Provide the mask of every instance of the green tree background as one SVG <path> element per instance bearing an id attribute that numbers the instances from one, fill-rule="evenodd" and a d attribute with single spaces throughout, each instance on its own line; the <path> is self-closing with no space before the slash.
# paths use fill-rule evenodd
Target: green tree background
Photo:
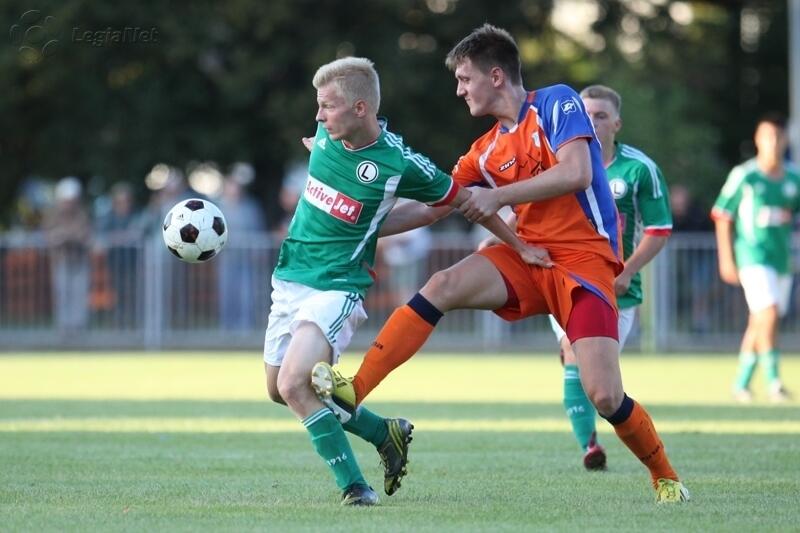
<path id="1" fill-rule="evenodd" d="M 712 201 L 730 166 L 752 154 L 751 132 L 756 116 L 768 110 L 788 111 L 787 65 L 788 47 L 786 2 L 777 0 L 691 2 L 692 21 L 682 18 L 687 3 L 668 0 L 582 2 L 598 9 L 599 16 L 587 35 L 577 36 L 558 30 L 550 21 L 554 10 L 565 6 L 553 1 L 388 0 L 336 2 L 328 0 L 146 1 L 116 4 L 94 0 L 41 1 L 40 5 L 0 1 L 0 27 L 9 28 L 7 41 L 0 49 L 0 221 L 5 227 L 13 221 L 13 200 L 24 177 L 36 174 L 52 180 L 71 173 L 102 188 L 121 180 L 133 182 L 144 197 L 143 177 L 158 161 L 185 168 L 194 161 L 215 161 L 223 168 L 240 159 L 254 163 L 259 177 L 253 188 L 273 218 L 277 216 L 276 196 L 287 162 L 305 155 L 299 139 L 314 130 L 315 94 L 310 81 L 317 66 L 343 55 L 364 55 L 376 62 L 383 83 L 382 113 L 413 147 L 428 154 L 446 169 L 490 123 L 471 119 L 455 93 L 455 83 L 442 62 L 448 49 L 473 28 L 487 21 L 506 28 L 517 38 L 523 57 L 526 86 L 531 89 L 562 81 L 578 89 L 590 83 L 604 83 L 617 88 L 624 98 L 622 139 L 640 147 L 661 164 L 669 181 L 686 183 L 707 206 Z M 155 43 L 101 43 L 97 46 L 74 40 L 75 31 L 125 27 L 157 28 Z M 58 41 L 44 54 L 20 49 L 19 29 L 31 26 L 20 18 L 30 9 L 40 10 L 42 29 L 25 36 L 36 49 L 50 40 Z"/>

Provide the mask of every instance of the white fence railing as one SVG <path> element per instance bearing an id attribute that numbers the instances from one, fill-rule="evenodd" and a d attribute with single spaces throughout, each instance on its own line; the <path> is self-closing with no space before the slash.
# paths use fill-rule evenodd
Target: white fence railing
<path id="1" fill-rule="evenodd" d="M 277 255 L 277 244 L 264 235 L 242 236 L 208 264 L 190 265 L 179 262 L 165 250 L 158 237 L 119 244 L 55 250 L 47 247 L 38 234 L 0 236 L 0 345 L 5 351 L 23 349 L 177 348 L 196 349 L 261 348 L 269 305 L 269 280 Z M 746 323 L 747 311 L 741 289 L 722 284 L 717 273 L 715 242 L 711 234 L 675 234 L 646 274 L 647 300 L 640 313 L 642 328 L 630 340 L 629 350 L 682 351 L 735 351 Z M 427 346 L 433 349 L 468 351 L 553 351 L 557 348 L 544 316 L 509 324 L 484 311 L 455 311 L 445 316 Z M 359 331 L 351 347 L 365 348 L 394 308 L 403 303 L 434 272 L 453 264 L 471 252 L 473 243 L 465 234 L 435 234 L 429 252 L 419 261 L 392 270 L 381 262 L 376 266 L 380 278 L 370 292 L 365 305 L 370 318 Z M 789 314 L 783 321 L 782 346 L 788 350 L 800 350 L 800 319 L 796 289 Z"/>

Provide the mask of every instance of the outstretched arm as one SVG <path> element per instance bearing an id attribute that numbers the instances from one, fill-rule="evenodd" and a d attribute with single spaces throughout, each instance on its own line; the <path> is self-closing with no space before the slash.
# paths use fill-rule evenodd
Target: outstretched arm
<path id="1" fill-rule="evenodd" d="M 480 222 L 483 226 L 498 238 L 513 248 L 521 257 L 526 263 L 548 268 L 552 267 L 552 262 L 546 250 L 542 248 L 530 245 L 523 242 L 518 238 L 516 233 L 495 213 L 485 220 Z M 453 200 L 450 205 L 454 207 L 458 208 L 469 199 L 472 193 L 468 189 L 460 188 L 456 196 Z"/>
<path id="2" fill-rule="evenodd" d="M 447 215 L 469 198 L 472 193 L 469 189 L 460 188 L 451 203 L 445 206 L 433 207 L 411 200 L 401 200 L 390 213 L 379 231 L 379 236 L 382 237 L 405 232 L 413 229 L 431 224 Z M 494 216 L 480 223 L 495 236 L 498 240 L 506 243 L 519 253 L 523 260 L 527 263 L 549 268 L 553 265 L 546 250 L 522 242 L 511 228 L 498 216 Z"/>
<path id="3" fill-rule="evenodd" d="M 438 207 L 431 207 L 417 201 L 404 199 L 399 201 L 388 215 L 379 232 L 379 236 L 382 237 L 406 232 L 419 227 L 430 225 L 451 213 L 453 209 L 450 205 Z"/>

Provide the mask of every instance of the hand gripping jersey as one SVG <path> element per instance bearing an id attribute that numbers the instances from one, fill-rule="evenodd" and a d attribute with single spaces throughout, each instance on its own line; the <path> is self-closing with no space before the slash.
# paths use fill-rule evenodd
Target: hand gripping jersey
<path id="1" fill-rule="evenodd" d="M 577 93 L 566 85 L 556 85 L 531 92 L 521 108 L 517 123 L 512 129 L 506 129 L 499 123 L 473 143 L 469 152 L 460 159 L 453 172 L 453 178 L 460 184 L 466 186 L 477 185 L 495 187 L 511 184 L 521 180 L 532 179 L 557 163 L 555 153 L 564 145 L 577 139 L 588 139 L 592 161 L 593 175 L 591 185 L 582 191 L 541 201 L 513 206 L 517 219 L 517 233 L 522 240 L 546 248 L 556 263 L 562 258 L 575 257 L 580 254 L 594 253 L 617 265 L 620 270 L 617 218 L 616 210 L 603 167 L 601 150 L 589 118 Z"/>
<path id="2" fill-rule="evenodd" d="M 667 236 L 671 233 L 672 219 L 665 180 L 658 166 L 645 154 L 632 146 L 616 142 L 616 156 L 606 170 L 609 183 L 621 220 L 623 231 L 622 239 L 624 259 L 628 259 L 640 242 L 643 234 Z M 638 273 L 632 277 L 629 289 L 626 294 L 617 298 L 619 309 L 636 306 L 642 303 L 641 275 Z"/>
<path id="3" fill-rule="evenodd" d="M 373 144 L 354 150 L 346 148 L 342 141 L 332 140 L 322 125 L 318 126 L 310 158 L 307 182 L 282 246 L 274 276 L 279 279 L 297 282 L 316 289 L 356 292 L 363 297 L 373 280 L 369 272 L 374 263 L 378 230 L 399 196 L 430 204 L 449 203 L 458 190 L 450 176 L 442 172 L 428 159 L 405 146 L 401 137 L 388 131 L 382 121 L 382 132 Z"/>
<path id="4" fill-rule="evenodd" d="M 712 217 L 718 219 L 735 220 L 736 237 L 734 245 L 737 268 L 754 265 L 764 265 L 772 267 L 780 274 L 790 274 L 790 241 L 794 216 L 800 209 L 800 173 L 793 167 L 785 168 L 783 177 L 774 180 L 761 172 L 757 165 L 756 160 L 752 159 L 732 169 L 712 210 Z"/>

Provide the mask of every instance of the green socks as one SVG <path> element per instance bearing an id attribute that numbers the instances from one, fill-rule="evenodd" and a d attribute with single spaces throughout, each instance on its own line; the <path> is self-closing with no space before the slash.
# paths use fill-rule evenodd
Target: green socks
<path id="1" fill-rule="evenodd" d="M 302 421 L 311 436 L 311 440 L 317 452 L 325 461 L 333 472 L 338 487 L 342 490 L 354 484 L 360 484 L 367 485 L 358 465 L 356 459 L 342 427 L 332 411 L 326 407 L 310 415 Z"/>
<path id="2" fill-rule="evenodd" d="M 769 387 L 779 380 L 779 353 L 777 349 L 773 349 L 759 355 L 766 386 Z"/>
<path id="3" fill-rule="evenodd" d="M 349 421 L 343 425 L 344 429 L 349 432 L 378 447 L 383 443 L 388 435 L 388 429 L 384 418 L 379 416 L 362 406 L 359 406 L 355 415 L 351 417 Z"/>
<path id="4" fill-rule="evenodd" d="M 755 353 L 751 352 L 742 352 L 739 356 L 739 365 L 734 387 L 735 390 L 747 390 L 748 388 L 757 363 L 757 358 Z"/>
<path id="5" fill-rule="evenodd" d="M 579 371 L 577 365 L 564 365 L 564 394 L 563 403 L 574 434 L 578 442 L 584 451 L 588 448 L 590 438 L 596 429 L 596 412 L 595 408 L 586 395 L 580 382 Z"/>

